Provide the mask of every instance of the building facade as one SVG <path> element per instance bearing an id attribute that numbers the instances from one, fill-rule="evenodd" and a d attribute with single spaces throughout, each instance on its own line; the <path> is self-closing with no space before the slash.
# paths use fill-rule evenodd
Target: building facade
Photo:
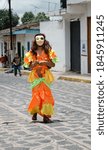
<path id="1" fill-rule="evenodd" d="M 59 11 L 52 13 L 50 13 L 50 16 L 52 16 L 52 18 L 56 16 L 61 16 L 59 17 L 61 18 L 57 17 L 58 18 L 47 22 L 41 22 L 40 25 L 40 32 L 41 32 L 45 33 L 53 48 L 57 53 L 59 58 L 59 61 L 55 69 L 58 71 L 64 71 L 62 72 L 68 71 L 72 71 L 77 72 L 82 74 L 86 74 L 91 73 L 91 1 L 89 0 L 67 0 L 66 3 L 66 5 L 61 5 L 64 7 L 59 10 Z"/>
<path id="2" fill-rule="evenodd" d="M 22 61 L 23 64 L 23 62 L 24 54 L 28 51 L 30 50 L 32 43 L 35 34 L 40 33 L 39 25 L 35 23 L 33 24 L 22 25 L 17 27 L 17 26 L 13 28 L 12 33 L 12 51 L 10 47 L 11 43 L 10 33 L 9 29 L 4 30 L 0 31 L 0 56 L 4 56 L 6 54 L 8 58 L 9 62 L 9 65 L 11 65 L 11 63 L 15 55 L 15 53 L 19 53 L 18 54 L 20 57 Z M 0 67 L 2 67 L 2 65 L 0 62 Z"/>

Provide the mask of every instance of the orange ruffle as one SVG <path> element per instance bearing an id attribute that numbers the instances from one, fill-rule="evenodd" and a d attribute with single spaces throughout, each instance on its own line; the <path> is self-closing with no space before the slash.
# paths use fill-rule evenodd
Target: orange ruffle
<path id="1" fill-rule="evenodd" d="M 32 98 L 28 108 L 28 111 L 32 114 L 37 113 L 43 116 L 44 115 L 50 116 L 54 114 L 54 100 L 50 89 L 45 83 L 41 82 L 39 85 L 35 86 L 32 90 Z"/>

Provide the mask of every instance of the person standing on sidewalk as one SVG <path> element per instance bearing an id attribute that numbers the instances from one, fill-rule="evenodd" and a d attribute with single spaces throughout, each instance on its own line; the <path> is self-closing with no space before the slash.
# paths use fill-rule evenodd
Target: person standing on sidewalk
<path id="1" fill-rule="evenodd" d="M 17 76 L 17 69 L 19 72 L 20 77 L 21 75 L 21 62 L 20 58 L 16 52 L 14 59 L 13 60 L 14 75 Z"/>
<path id="2" fill-rule="evenodd" d="M 49 43 L 46 39 L 45 35 L 40 33 L 34 36 L 34 40 L 30 51 L 25 54 L 24 63 L 24 67 L 30 67 L 31 69 L 31 71 L 29 75 L 28 80 L 31 84 L 32 90 L 32 97 L 30 103 L 28 107 L 28 112 L 30 112 L 32 116 L 32 120 L 37 120 L 37 113 L 43 117 L 43 121 L 44 123 L 48 123 L 52 122 L 50 119 L 51 117 L 54 113 L 54 99 L 52 94 L 50 88 L 51 83 L 54 81 L 54 78 L 50 70 L 50 68 L 55 66 L 55 64 L 57 61 L 57 57 L 55 53 L 52 49 Z"/>
<path id="3" fill-rule="evenodd" d="M 5 67 L 3 68 L 7 67 L 8 62 L 8 58 L 6 54 L 3 56 L 3 54 L 0 58 L 0 62 L 2 63 L 2 67 Z"/>

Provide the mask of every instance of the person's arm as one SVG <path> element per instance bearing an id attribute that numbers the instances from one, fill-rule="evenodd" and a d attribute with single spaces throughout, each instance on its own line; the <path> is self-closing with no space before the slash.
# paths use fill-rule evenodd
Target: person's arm
<path id="1" fill-rule="evenodd" d="M 38 61 L 34 61 L 30 63 L 30 67 L 31 69 L 37 65 L 39 65 L 39 62 Z"/>
<path id="2" fill-rule="evenodd" d="M 16 65 L 15 61 L 15 57 L 13 60 L 13 64 Z"/>
<path id="3" fill-rule="evenodd" d="M 50 68 L 55 66 L 55 62 L 54 64 L 51 60 L 49 61 L 42 61 L 38 63 L 41 65 L 45 65 L 49 67 Z"/>

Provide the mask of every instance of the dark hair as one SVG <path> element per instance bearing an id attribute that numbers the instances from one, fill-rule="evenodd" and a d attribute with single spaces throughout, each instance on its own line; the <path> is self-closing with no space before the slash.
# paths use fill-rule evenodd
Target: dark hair
<path id="1" fill-rule="evenodd" d="M 36 36 L 41 35 L 44 37 L 44 45 L 43 43 L 42 47 L 47 55 L 49 55 L 49 52 L 52 48 L 49 43 L 49 41 L 47 41 L 45 35 L 41 33 L 38 34 L 37 33 L 34 37 L 34 41 L 33 39 L 31 50 L 32 54 L 36 54 L 37 56 L 36 50 L 37 52 L 38 46 L 36 43 L 36 38 L 35 40 Z"/>

